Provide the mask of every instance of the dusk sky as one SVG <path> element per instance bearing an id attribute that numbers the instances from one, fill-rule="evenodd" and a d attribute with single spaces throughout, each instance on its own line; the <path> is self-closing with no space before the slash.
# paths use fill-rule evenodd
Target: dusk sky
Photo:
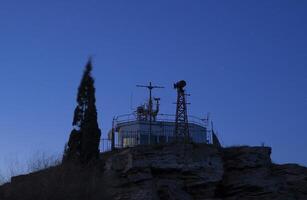
<path id="1" fill-rule="evenodd" d="M 92 55 L 93 61 L 99 124 L 105 139 L 111 126 L 113 116 L 132 112 L 131 106 L 135 107 L 146 100 L 148 93 L 144 88 L 135 88 L 135 84 L 146 84 L 150 81 L 166 88 L 153 91 L 154 95 L 161 98 L 161 112 L 175 114 L 176 92 L 173 88 L 173 83 L 182 79 L 186 80 L 189 96 L 189 114 L 203 117 L 210 111 L 223 146 L 240 145 L 259 145 L 264 144 L 272 147 L 272 161 L 279 163 L 298 163 L 307 167 L 307 0 L 223 0 L 219 1 L 207 0 L 182 1 L 178 0 L 145 1 L 121 0 L 106 1 L 100 0 L 56 0 L 49 1 L 35 0 L 0 0 L 0 66 L 1 74 L 0 83 L 1 99 L 0 128 L 0 172 L 4 173 L 11 162 L 17 159 L 23 164 L 36 153 L 40 151 L 49 154 L 61 154 L 69 137 L 76 100 L 77 89 L 88 57 Z"/>

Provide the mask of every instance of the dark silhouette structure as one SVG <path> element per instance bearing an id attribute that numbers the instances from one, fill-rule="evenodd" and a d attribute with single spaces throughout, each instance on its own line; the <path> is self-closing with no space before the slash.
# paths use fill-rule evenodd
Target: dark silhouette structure
<path id="1" fill-rule="evenodd" d="M 92 66 L 91 60 L 89 60 L 86 66 L 80 85 L 78 89 L 77 100 L 77 104 L 76 108 L 74 112 L 73 124 L 74 128 L 71 133 L 69 140 L 65 148 L 64 156 L 62 161 L 79 161 L 84 164 L 88 163 L 93 160 L 97 159 L 99 155 L 99 145 L 101 134 L 98 124 L 97 120 L 97 116 L 95 92 L 94 81 L 93 77 L 91 76 Z"/>
<path id="2" fill-rule="evenodd" d="M 185 143 L 190 141 L 189 128 L 188 120 L 187 109 L 186 96 L 184 88 L 186 86 L 186 82 L 183 80 L 182 80 L 174 84 L 174 89 L 177 89 L 177 95 L 176 114 L 175 134 L 175 138 L 177 142 L 183 139 Z"/>
<path id="3" fill-rule="evenodd" d="M 158 98 L 153 99 L 157 102 L 157 108 L 154 112 L 153 107 L 152 90 L 158 88 L 163 88 L 165 87 L 158 86 L 154 86 L 153 87 L 152 82 L 150 82 L 149 85 L 137 85 L 137 87 L 143 87 L 148 89 L 149 91 L 148 109 L 146 112 L 149 117 L 149 139 L 148 144 L 151 144 L 152 132 L 152 122 L 154 119 L 154 122 L 159 111 L 159 103 L 160 99 Z M 146 109 L 142 107 L 139 107 L 138 110 L 138 116 L 142 116 L 143 114 L 140 115 L 140 113 L 144 113 L 144 112 Z M 147 117 L 146 115 L 146 119 L 147 121 Z"/>
<path id="4" fill-rule="evenodd" d="M 211 120 L 212 134 L 212 142 L 213 146 L 214 146 L 219 149 L 223 147 L 222 146 L 214 130 L 213 122 Z"/>

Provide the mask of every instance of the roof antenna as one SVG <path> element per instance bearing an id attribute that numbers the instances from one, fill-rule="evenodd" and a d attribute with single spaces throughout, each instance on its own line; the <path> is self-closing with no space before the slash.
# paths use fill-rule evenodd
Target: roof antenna
<path id="1" fill-rule="evenodd" d="M 131 92 L 130 99 L 130 110 L 133 111 L 133 92 Z"/>
<path id="2" fill-rule="evenodd" d="M 165 88 L 161 86 L 156 86 L 152 85 L 152 82 L 149 82 L 149 85 L 135 85 L 138 87 L 143 87 L 148 89 L 149 91 L 148 110 L 149 108 L 149 123 L 150 121 L 149 126 L 150 130 L 149 131 L 149 144 L 151 144 L 151 143 L 150 139 L 151 141 L 152 129 L 152 121 L 154 117 L 153 107 L 152 90 L 158 88 Z"/>
<path id="3" fill-rule="evenodd" d="M 187 84 L 186 81 L 182 80 L 174 84 L 174 89 L 178 90 L 177 91 L 177 95 L 176 112 L 175 131 L 175 138 L 177 143 L 180 138 L 180 140 L 183 139 L 184 141 L 184 143 L 186 143 L 190 142 L 189 126 L 188 122 L 187 107 L 186 98 L 187 94 L 185 93 L 185 89 L 184 89 Z"/>

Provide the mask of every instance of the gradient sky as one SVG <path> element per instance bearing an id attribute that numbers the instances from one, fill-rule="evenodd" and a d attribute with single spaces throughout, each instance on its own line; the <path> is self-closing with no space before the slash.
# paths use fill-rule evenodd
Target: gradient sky
<path id="1" fill-rule="evenodd" d="M 186 79 L 190 96 L 189 114 L 203 117 L 210 111 L 223 145 L 259 145 L 263 142 L 273 148 L 272 158 L 274 162 L 281 163 L 295 162 L 307 166 L 307 160 L 307 36 L 307 1 L 301 0 L 243 0 L 239 1 L 189 0 L 134 1 L 118 0 L 107 1 L 97 0 L 55 0 L 49 1 L 35 0 L 0 0 L 0 83 L 1 99 L 0 128 L 0 170 L 5 171 L 11 162 L 17 159 L 24 162 L 38 151 L 54 154 L 62 153 L 64 145 L 69 136 L 77 89 L 88 57 L 93 55 L 94 73 L 96 81 L 99 122 L 104 138 L 111 125 L 112 116 L 131 112 L 131 105 L 136 106 L 146 100 L 147 92 L 144 88 L 136 88 L 135 84 L 145 84 L 151 81 L 167 88 L 154 91 L 155 96 L 161 97 L 161 108 L 163 113 L 175 113 L 176 91 L 172 89 L 172 85 L 176 80 Z"/>

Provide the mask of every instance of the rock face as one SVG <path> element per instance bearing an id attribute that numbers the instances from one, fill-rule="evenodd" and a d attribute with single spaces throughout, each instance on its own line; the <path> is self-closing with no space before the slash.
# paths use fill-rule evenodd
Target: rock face
<path id="1" fill-rule="evenodd" d="M 282 200 L 307 199 L 307 168 L 293 164 L 279 165 L 272 164 L 270 157 L 271 151 L 270 147 L 237 147 L 218 149 L 209 145 L 162 145 L 157 146 L 140 146 L 102 154 L 100 162 L 90 167 L 77 169 L 73 167 L 61 166 L 29 175 L 13 178 L 11 183 L 0 187 L 0 199 L 42 199 L 80 199 L 151 200 L 167 199 L 174 200 L 199 200 L 231 200 L 242 199 L 247 200 L 264 199 L 277 199 Z M 37 187 L 35 191 L 23 186 L 35 183 L 42 185 L 42 179 L 48 195 Z M 27 194 L 20 198 L 16 198 L 16 194 Z M 39 193 L 45 193 L 43 198 Z"/>
<path id="2" fill-rule="evenodd" d="M 278 165 L 272 164 L 270 157 L 271 152 L 271 148 L 255 147 L 241 147 L 237 148 L 227 148 L 223 150 L 223 157 L 225 170 L 223 179 L 220 186 L 221 196 L 225 199 L 233 200 L 234 199 L 263 199 L 261 200 L 270 199 L 307 199 L 307 168 L 301 167 L 297 165 Z"/>
<path id="3" fill-rule="evenodd" d="M 129 149 L 123 151 L 106 160 L 106 173 L 111 174 L 114 170 L 119 175 L 125 178 L 125 181 L 120 181 L 116 187 L 121 189 L 116 192 L 114 199 L 199 199 L 203 199 L 207 197 L 214 197 L 217 186 L 223 177 L 223 163 L 221 153 L 216 149 L 206 145 L 196 146 L 191 145 L 181 146 L 172 146 L 159 146 L 153 149 L 147 146 Z"/>

